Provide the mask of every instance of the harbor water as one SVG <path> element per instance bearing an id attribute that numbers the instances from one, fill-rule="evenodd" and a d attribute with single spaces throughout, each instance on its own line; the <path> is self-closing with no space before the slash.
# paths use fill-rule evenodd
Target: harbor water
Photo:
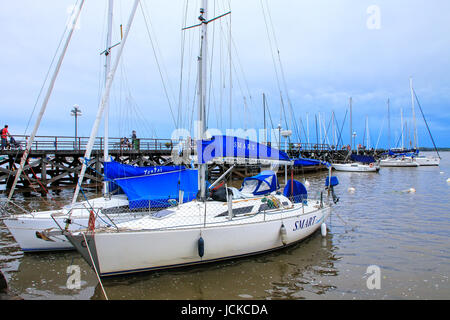
<path id="1" fill-rule="evenodd" d="M 440 167 L 396 168 L 382 168 L 379 173 L 364 173 L 334 172 L 340 183 L 335 190 L 340 199 L 327 222 L 328 232 L 324 238 L 319 231 L 307 239 L 293 246 L 272 253 L 200 266 L 108 278 L 101 280 L 109 299 L 198 299 L 202 300 L 221 299 L 439 299 L 450 299 L 450 184 L 450 153 L 443 152 Z M 95 274 L 76 251 L 24 254 L 4 225 L 0 221 L 0 268 L 7 279 L 10 291 L 26 299 L 105 299 Z M 316 190 L 322 189 L 327 172 L 301 175 L 296 177 L 300 181 L 307 179 L 310 184 L 308 190 L 312 196 Z M 68 203 L 72 194 L 64 191 L 58 198 Z M 158 242 L 144 245 L 158 246 Z M 78 276 L 79 282 L 74 281 L 74 275 Z"/>

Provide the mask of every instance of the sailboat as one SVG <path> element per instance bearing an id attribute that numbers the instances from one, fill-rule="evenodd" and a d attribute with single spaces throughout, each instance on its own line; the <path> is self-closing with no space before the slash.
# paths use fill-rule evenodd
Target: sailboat
<path id="1" fill-rule="evenodd" d="M 410 87 L 411 93 L 412 107 L 414 126 L 414 148 L 417 154 L 415 155 L 414 160 L 421 166 L 439 166 L 440 162 L 440 157 L 436 147 L 434 143 L 434 140 L 428 127 L 425 117 L 419 103 L 419 107 L 428 130 L 437 154 L 436 157 L 419 155 L 418 147 L 417 134 L 417 128 L 416 124 L 414 102 L 416 98 L 418 103 L 417 97 L 413 88 L 413 81 L 410 77 Z"/>
<path id="2" fill-rule="evenodd" d="M 41 108 L 40 117 L 36 122 L 33 132 L 29 140 L 7 202 L 3 203 L 1 207 L 2 219 L 11 234 L 24 252 L 32 252 L 66 250 L 74 250 L 73 246 L 62 234 L 61 230 L 75 230 L 89 227 L 93 228 L 128 220 L 148 214 L 153 210 L 155 201 L 161 206 L 165 207 L 169 206 L 169 201 L 190 201 L 194 196 L 186 190 L 184 194 L 177 194 L 178 188 L 162 189 L 163 196 L 160 192 L 156 199 L 149 199 L 145 202 L 146 210 L 142 210 L 142 205 L 136 205 L 136 199 L 142 192 L 142 188 L 137 192 L 129 187 L 129 180 L 133 181 L 134 185 L 143 180 L 148 184 L 162 177 L 166 179 L 188 180 L 189 176 L 197 173 L 182 166 L 148 167 L 136 167 L 119 164 L 109 160 L 108 147 L 107 117 L 105 117 L 105 152 L 104 156 L 105 180 L 104 195 L 90 200 L 78 201 L 78 195 L 80 191 L 86 164 L 83 163 L 83 171 L 80 176 L 72 203 L 59 209 L 34 212 L 27 210 L 16 203 L 11 199 L 17 181 L 29 152 L 47 103 L 75 26 L 84 3 L 82 0 L 76 11 L 77 15 L 73 22 L 62 53 L 47 93 L 46 98 Z M 127 39 L 138 2 L 137 0 L 129 19 L 112 71 L 110 71 L 111 28 L 112 20 L 113 1 L 109 0 L 108 29 L 105 71 L 105 89 L 100 107 L 107 109 L 109 93 L 116 69 L 120 60 L 120 56 Z M 89 159 L 97 131 L 93 129 L 86 152 L 85 159 Z M 112 194 L 109 189 L 113 185 L 121 187 L 126 193 Z M 120 215 L 113 214 L 107 215 L 113 208 L 121 208 Z M 94 127 L 98 127 L 101 116 L 97 116 Z M 95 224 L 91 224 L 96 216 Z M 108 176 L 108 170 L 112 175 Z M 102 213 L 103 217 L 97 217 Z M 139 211 L 135 209 L 141 207 Z"/>
<path id="3" fill-rule="evenodd" d="M 417 167 L 420 165 L 415 161 L 414 154 L 410 152 L 404 148 L 404 131 L 403 114 L 403 110 L 401 107 L 400 111 L 401 115 L 401 134 L 402 148 L 390 148 L 385 157 L 380 160 L 380 167 Z M 390 124 L 389 127 L 390 129 Z"/>
<path id="4" fill-rule="evenodd" d="M 108 227 L 96 228 L 92 230 L 65 231 L 64 234 L 100 277 L 199 264 L 258 254 L 286 247 L 307 237 L 320 228 L 326 232 L 325 222 L 331 211 L 331 200 L 322 193 L 317 199 L 308 199 L 300 185 L 292 179 L 287 184 L 283 193 L 278 188 L 277 177 L 274 171 L 263 171 L 259 175 L 245 179 L 241 189 L 227 188 L 226 175 L 233 166 L 211 185 L 206 187 L 206 172 L 208 163 L 220 158 L 249 160 L 254 159 L 279 164 L 293 164 L 288 156 L 283 152 L 266 145 L 245 139 L 225 136 L 213 136 L 210 140 L 205 137 L 206 121 L 207 29 L 208 24 L 225 15 L 208 20 L 207 0 L 203 0 L 199 18 L 201 30 L 201 47 L 198 59 L 198 120 L 200 124 L 197 134 L 197 159 L 199 174 L 198 196 L 196 200 L 186 203 L 178 203 L 176 207 L 158 211 L 152 215 Z M 334 194 L 333 187 L 338 183 L 337 178 L 330 175 L 326 181 L 328 195 Z"/>
<path id="5" fill-rule="evenodd" d="M 339 171 L 352 172 L 378 172 L 380 169 L 380 167 L 373 157 L 365 157 L 354 155 L 352 153 L 352 139 L 353 135 L 352 120 L 352 99 L 351 96 L 349 100 L 350 116 L 350 144 L 349 153 L 346 160 L 350 154 L 350 162 L 343 161 L 342 163 L 338 162 L 333 162 L 332 166 L 335 170 Z"/>

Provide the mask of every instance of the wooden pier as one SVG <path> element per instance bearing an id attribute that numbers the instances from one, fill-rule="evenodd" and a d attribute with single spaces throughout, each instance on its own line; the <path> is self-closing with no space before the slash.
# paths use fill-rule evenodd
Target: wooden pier
<path id="1" fill-rule="evenodd" d="M 25 166 L 18 183 L 15 192 L 22 193 L 36 192 L 43 195 L 50 191 L 58 192 L 66 188 L 75 188 L 85 153 L 85 147 L 88 141 L 88 137 L 41 136 L 37 136 L 34 141 Z M 120 138 L 109 138 L 109 154 L 113 160 L 126 164 L 144 166 L 172 165 L 172 153 L 178 145 L 178 141 L 173 141 L 169 139 L 151 139 L 147 138 L 139 139 L 127 143 Z M 287 146 L 289 156 L 293 158 L 300 157 L 317 159 L 328 161 L 344 159 L 348 155 L 347 147 L 336 148 L 323 144 L 290 143 L 286 146 L 282 145 L 280 149 L 284 151 Z M 0 152 L 0 184 L 6 185 L 6 192 L 10 189 L 15 177 L 16 172 L 25 149 L 28 136 L 13 136 L 18 144 Z M 100 190 L 102 186 L 104 139 L 100 137 L 96 139 L 84 180 L 83 188 L 96 188 Z M 248 163 L 237 165 L 233 171 L 233 177 L 240 179 L 260 172 L 261 165 Z M 217 177 L 229 168 L 230 164 L 219 163 L 209 167 L 208 177 L 212 178 Z M 296 168 L 296 173 L 300 173 L 323 170 L 325 166 L 313 166 Z M 195 146 L 191 145 L 191 155 L 195 153 Z"/>

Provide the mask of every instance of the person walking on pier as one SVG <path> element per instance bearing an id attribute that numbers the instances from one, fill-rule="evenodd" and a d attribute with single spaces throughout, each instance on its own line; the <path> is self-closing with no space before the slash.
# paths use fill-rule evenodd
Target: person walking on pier
<path id="1" fill-rule="evenodd" d="M 6 126 L 0 131 L 1 139 L 1 150 L 3 150 L 7 148 L 8 146 L 8 136 L 11 137 L 11 136 L 8 131 L 8 125 L 4 125 Z"/>

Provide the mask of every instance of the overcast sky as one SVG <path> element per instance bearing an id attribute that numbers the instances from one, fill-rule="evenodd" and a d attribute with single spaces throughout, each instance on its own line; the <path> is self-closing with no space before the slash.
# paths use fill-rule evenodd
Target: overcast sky
<path id="1" fill-rule="evenodd" d="M 290 100 L 304 141 L 308 114 L 311 141 L 316 141 L 315 118 L 320 112 L 325 132 L 333 110 L 340 127 L 348 109 L 349 97 L 353 98 L 353 124 L 358 143 L 362 142 L 367 115 L 372 147 L 380 139 L 379 146 L 387 146 L 387 99 L 390 99 L 392 147 L 397 145 L 401 131 L 400 111 L 402 107 L 409 131 L 412 127 L 409 77 L 413 78 L 415 89 L 437 146 L 450 147 L 450 37 L 450 1 L 395 0 L 377 1 L 353 0 L 278 0 L 214 1 L 209 2 L 210 17 L 226 12 L 231 8 L 232 14 L 209 25 L 209 61 L 212 67 L 209 112 L 209 127 L 225 130 L 230 124 L 228 37 L 231 21 L 233 70 L 232 77 L 232 128 L 263 128 L 262 93 L 266 94 L 273 125 L 280 123 L 280 87 L 286 109 Z M 130 136 L 132 130 L 137 130 L 140 137 L 169 138 L 177 123 L 189 130 L 192 118 L 196 119 L 195 99 L 196 63 L 199 47 L 198 40 L 199 28 L 184 31 L 184 44 L 182 48 L 182 26 L 198 23 L 200 1 L 189 1 L 186 9 L 186 0 L 144 0 L 138 10 L 120 66 L 117 72 L 111 97 L 111 137 Z M 66 26 L 76 0 L 4 1 L 0 13 L 0 29 L 2 33 L 0 56 L 0 101 L 2 126 L 7 123 L 12 134 L 30 134 L 43 99 L 39 93 Z M 104 56 L 99 55 L 105 48 L 106 0 L 87 1 L 60 71 L 38 135 L 74 135 L 74 118 L 70 116 L 71 107 L 77 103 L 83 112 L 79 120 L 78 136 L 89 136 L 101 96 Z M 115 0 L 113 44 L 120 41 L 119 24 L 126 25 L 132 0 Z M 417 128 L 420 146 L 433 146 L 416 103 Z M 349 142 L 348 115 L 343 131 L 344 144 Z M 29 120 L 36 104 L 35 116 Z M 279 65 L 280 60 L 283 68 L 283 79 Z M 291 114 L 286 110 L 289 124 Z M 271 32 L 270 43 L 266 30 Z M 112 52 L 113 59 L 117 46 Z"/>

